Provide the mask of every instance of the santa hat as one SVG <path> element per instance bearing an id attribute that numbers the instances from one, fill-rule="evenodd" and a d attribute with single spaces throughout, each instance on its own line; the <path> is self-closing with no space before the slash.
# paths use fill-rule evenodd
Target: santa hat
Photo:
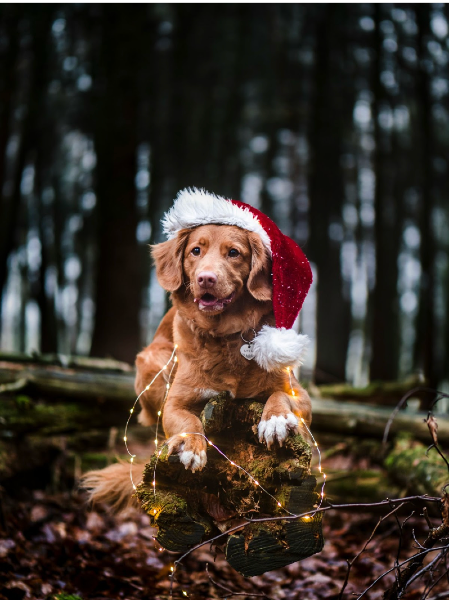
<path id="1" fill-rule="evenodd" d="M 188 188 L 179 192 L 173 206 L 165 215 L 162 222 L 164 232 L 169 239 L 175 237 L 180 230 L 208 224 L 234 225 L 257 234 L 268 251 L 272 259 L 272 301 L 276 327 L 264 325 L 251 344 L 255 360 L 264 370 L 271 371 L 281 368 L 292 367 L 301 364 L 309 340 L 307 336 L 296 333 L 292 328 L 312 282 L 312 272 L 308 261 L 301 249 L 292 239 L 284 235 L 273 221 L 257 209 L 242 202 L 228 199 L 209 193 L 202 189 Z"/>

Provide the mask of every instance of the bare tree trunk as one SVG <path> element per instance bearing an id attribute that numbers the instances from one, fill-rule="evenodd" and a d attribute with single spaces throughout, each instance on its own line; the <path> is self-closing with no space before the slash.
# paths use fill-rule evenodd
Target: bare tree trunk
<path id="1" fill-rule="evenodd" d="M 435 345 L 435 329 L 436 325 L 434 315 L 435 287 L 435 239 L 432 224 L 432 212 L 434 204 L 432 189 L 432 162 L 434 146 L 434 140 L 432 118 L 432 104 L 430 88 L 431 84 L 430 77 L 425 65 L 428 38 L 430 34 L 430 17 L 431 5 L 419 4 L 415 8 L 418 26 L 418 47 L 419 69 L 418 83 L 419 115 L 421 138 L 419 159 L 421 166 L 421 187 L 420 220 L 421 242 L 420 250 L 421 266 L 421 279 L 415 351 L 415 362 L 422 367 L 427 384 L 431 387 L 436 388 L 441 374 L 437 373 L 434 351 Z"/>
<path id="2" fill-rule="evenodd" d="M 109 356 L 131 362 L 140 348 L 139 313 L 141 306 L 143 272 L 142 257 L 136 240 L 137 218 L 134 183 L 136 174 L 137 118 L 138 103 L 135 73 L 141 57 L 142 49 L 136 41 L 142 36 L 145 23 L 145 7 L 131 6 L 125 20 L 119 6 L 105 5 L 101 8 L 102 20 L 102 36 L 99 54 L 99 72 L 96 87 L 95 145 L 97 156 L 97 175 L 96 188 L 98 200 L 98 231 L 97 235 L 98 251 L 95 300 L 96 304 L 95 321 L 91 353 L 100 356 Z"/>
<path id="3" fill-rule="evenodd" d="M 16 66 L 19 50 L 19 35 L 18 28 L 19 20 L 17 7 L 13 5 L 2 5 L 0 15 L 9 39 L 8 49 L 3 60 L 2 76 L 3 80 L 0 99 L 0 233 L 0 297 L 7 278 L 7 259 L 14 245 L 14 235 L 17 218 L 18 207 L 11 194 L 5 195 L 6 157 L 6 152 L 11 130 L 13 97 L 16 86 Z"/>
<path id="4" fill-rule="evenodd" d="M 396 153 L 392 153 L 392 142 L 388 133 L 382 130 L 379 120 L 380 111 L 389 105 L 389 100 L 380 79 L 382 70 L 382 38 L 380 28 L 383 7 L 377 3 L 374 7 L 375 13 L 375 30 L 373 84 L 374 99 L 373 106 L 373 114 L 375 145 L 374 165 L 376 178 L 375 191 L 375 225 L 376 281 L 372 301 L 372 319 L 371 342 L 372 351 L 370 367 L 370 380 L 393 380 L 397 378 L 399 362 L 399 311 L 397 287 L 398 279 L 398 255 L 400 243 L 400 211 L 401 199 L 394 194 L 394 182 L 398 177 L 399 166 Z"/>
<path id="5" fill-rule="evenodd" d="M 341 167 L 342 141 L 345 119 L 351 115 L 352 106 L 348 98 L 342 98 L 340 85 L 341 46 L 342 42 L 338 34 L 338 25 L 341 21 L 339 12 L 345 9 L 341 6 L 333 5 L 319 11 L 320 17 L 317 23 L 317 39 L 315 73 L 315 97 L 310 132 L 311 163 L 309 184 L 310 192 L 310 258 L 318 267 L 317 297 L 317 354 L 315 372 L 315 380 L 320 383 L 345 380 L 346 357 L 350 330 L 350 299 L 344 296 L 340 257 L 341 241 L 335 234 L 341 227 L 341 218 L 344 199 L 343 177 Z M 333 62 L 332 57 L 340 59 Z"/>

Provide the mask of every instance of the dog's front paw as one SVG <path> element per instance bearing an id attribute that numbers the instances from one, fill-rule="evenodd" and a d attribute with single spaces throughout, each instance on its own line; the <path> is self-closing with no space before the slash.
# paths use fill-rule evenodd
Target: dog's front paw
<path id="1" fill-rule="evenodd" d="M 290 433 L 298 433 L 298 418 L 293 413 L 289 412 L 284 416 L 271 416 L 268 420 L 262 419 L 258 426 L 259 441 L 261 442 L 265 441 L 267 445 L 268 449 L 270 449 L 273 443 L 277 441 L 281 447 L 284 441 Z"/>
<path id="2" fill-rule="evenodd" d="M 169 443 L 169 455 L 176 451 L 178 454 L 180 462 L 184 465 L 186 469 L 190 469 L 193 472 L 203 469 L 207 461 L 206 451 L 207 445 L 205 440 L 201 435 L 187 434 L 186 436 L 180 435 L 174 436 Z"/>

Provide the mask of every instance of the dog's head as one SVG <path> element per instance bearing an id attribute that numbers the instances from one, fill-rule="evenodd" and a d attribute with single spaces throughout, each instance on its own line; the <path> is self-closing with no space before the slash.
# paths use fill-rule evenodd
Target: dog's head
<path id="1" fill-rule="evenodd" d="M 204 225 L 197 228 L 179 231 L 175 238 L 153 246 L 152 253 L 156 266 L 157 277 L 163 288 L 182 297 L 187 301 L 191 301 L 201 313 L 211 316 L 220 314 L 249 295 L 257 301 L 266 302 L 271 300 L 271 260 L 258 235 L 232 225 Z"/>

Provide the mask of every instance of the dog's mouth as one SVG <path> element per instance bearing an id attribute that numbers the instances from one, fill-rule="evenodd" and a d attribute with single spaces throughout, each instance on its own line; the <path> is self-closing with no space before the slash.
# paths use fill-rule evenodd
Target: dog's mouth
<path id="1" fill-rule="evenodd" d="M 224 298 L 219 298 L 210 293 L 206 293 L 199 298 L 195 298 L 193 302 L 198 303 L 199 309 L 203 311 L 217 311 L 221 310 L 233 300 L 236 292 L 232 292 L 228 297 Z"/>

